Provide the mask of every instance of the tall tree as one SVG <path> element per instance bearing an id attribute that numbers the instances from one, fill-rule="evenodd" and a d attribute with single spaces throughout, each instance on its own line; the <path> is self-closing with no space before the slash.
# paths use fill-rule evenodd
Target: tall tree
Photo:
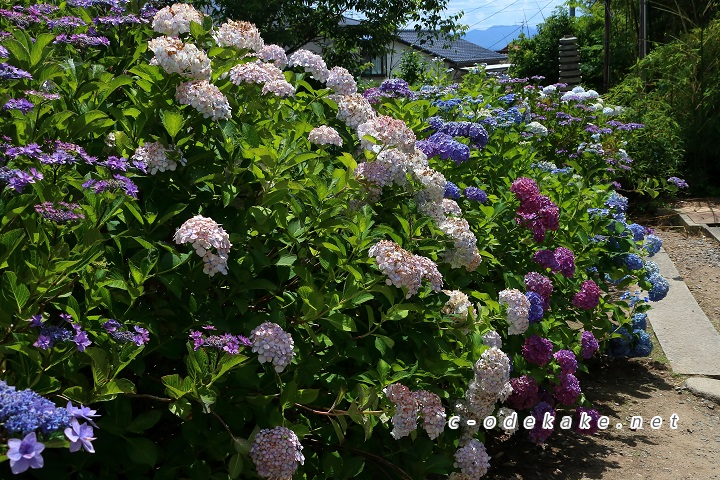
<path id="1" fill-rule="evenodd" d="M 205 0 L 214 6 L 218 16 L 236 20 L 244 20 L 254 23 L 261 31 L 266 42 L 282 45 L 291 53 L 309 42 L 332 43 L 331 47 L 323 55 L 330 64 L 338 64 L 354 70 L 368 58 L 385 53 L 387 46 L 399 29 L 411 24 L 416 30 L 428 30 L 454 35 L 461 31 L 457 23 L 463 13 L 445 17 L 443 13 L 449 0 L 215 0 Z M 356 20 L 347 21 L 349 14 L 362 17 Z"/>

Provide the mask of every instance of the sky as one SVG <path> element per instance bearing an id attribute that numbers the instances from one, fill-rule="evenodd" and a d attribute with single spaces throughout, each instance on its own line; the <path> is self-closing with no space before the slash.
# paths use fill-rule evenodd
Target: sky
<path id="1" fill-rule="evenodd" d="M 544 21 L 544 16 L 549 15 L 558 6 L 563 4 L 565 0 L 449 0 L 446 11 L 448 16 L 464 10 L 464 16 L 460 19 L 460 23 L 468 25 L 470 30 L 476 29 L 481 30 L 496 25 L 520 25 L 524 23 L 533 26 Z"/>

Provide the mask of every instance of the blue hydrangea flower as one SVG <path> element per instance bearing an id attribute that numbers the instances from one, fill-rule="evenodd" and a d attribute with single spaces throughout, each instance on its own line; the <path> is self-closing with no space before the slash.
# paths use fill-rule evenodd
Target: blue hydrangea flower
<path id="1" fill-rule="evenodd" d="M 632 348 L 628 356 L 631 357 L 644 357 L 649 355 L 653 351 L 653 346 L 650 335 L 646 332 L 642 330 L 638 329 L 633 331 L 633 335 L 635 338 L 635 344 Z"/>
<path id="2" fill-rule="evenodd" d="M 526 296 L 530 302 L 530 307 L 529 312 L 528 319 L 530 323 L 537 323 L 543 318 L 544 312 L 542 304 L 543 304 L 543 301 L 539 294 L 535 292 L 526 292 Z"/>
<path id="3" fill-rule="evenodd" d="M 632 234 L 633 238 L 636 242 L 644 240 L 645 236 L 645 228 L 637 223 L 633 223 L 626 226 L 626 227 Z"/>
<path id="4" fill-rule="evenodd" d="M 461 197 L 461 192 L 458 186 L 452 182 L 448 181 L 445 187 L 444 198 L 456 200 Z"/>
<path id="5" fill-rule="evenodd" d="M 669 282 L 659 274 L 654 274 L 646 279 L 652 284 L 652 287 L 648 294 L 651 301 L 659 301 L 663 299 L 667 294 L 669 290 Z"/>
<path id="6" fill-rule="evenodd" d="M 645 331 L 647 328 L 647 313 L 636 313 L 632 318 L 632 326 L 631 324 L 633 330 L 640 330 Z"/>
<path id="7" fill-rule="evenodd" d="M 610 196 L 606 201 L 605 204 L 611 208 L 615 209 L 620 212 L 626 212 L 628 204 L 628 199 L 621 195 L 616 192 L 612 192 Z"/>
<path id="8" fill-rule="evenodd" d="M 655 235 L 651 234 L 646 236 L 644 242 L 643 247 L 647 252 L 650 257 L 654 256 L 659 251 L 662 246 L 662 240 Z"/>
<path id="9" fill-rule="evenodd" d="M 645 264 L 645 269 L 647 273 L 648 278 L 649 277 L 655 274 L 660 274 L 659 267 L 654 261 L 646 261 Z"/>
<path id="10" fill-rule="evenodd" d="M 608 347 L 608 354 L 613 357 L 619 358 L 628 356 L 631 351 L 632 336 L 625 327 L 621 327 L 612 332 L 623 336 L 610 339 Z"/>
<path id="11" fill-rule="evenodd" d="M 624 262 L 628 269 L 633 270 L 641 270 L 644 266 L 642 259 L 636 254 L 627 254 L 624 258 Z"/>

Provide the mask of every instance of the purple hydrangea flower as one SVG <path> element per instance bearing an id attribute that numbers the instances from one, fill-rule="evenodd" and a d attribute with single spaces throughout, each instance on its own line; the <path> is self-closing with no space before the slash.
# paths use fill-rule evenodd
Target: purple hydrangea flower
<path id="1" fill-rule="evenodd" d="M 537 293 L 542 300 L 542 306 L 543 310 L 549 309 L 551 295 L 553 291 L 553 285 L 550 279 L 536 272 L 529 272 L 524 278 L 524 282 L 528 291 Z"/>
<path id="2" fill-rule="evenodd" d="M 486 192 L 479 188 L 475 187 L 466 187 L 464 191 L 464 195 L 468 200 L 477 201 L 484 204 L 487 200 L 487 196 Z"/>
<path id="3" fill-rule="evenodd" d="M 389 79 L 382 82 L 379 87 L 379 91 L 385 96 L 393 98 L 400 97 L 414 99 L 416 94 L 411 90 L 407 81 L 397 78 Z"/>
<path id="4" fill-rule="evenodd" d="M 572 302 L 574 306 L 587 310 L 591 310 L 598 306 L 600 298 L 601 292 L 599 288 L 593 280 L 588 280 L 582 283 L 581 289 L 573 298 Z"/>
<path id="5" fill-rule="evenodd" d="M 550 360 L 552 358 L 553 346 L 551 341 L 538 335 L 534 335 L 526 338 L 525 343 L 522 348 L 523 357 L 530 363 L 542 366 L 546 365 Z"/>
<path id="6" fill-rule="evenodd" d="M 599 344 L 593 333 L 589 331 L 583 331 L 581 337 L 581 355 L 583 359 L 588 359 L 592 357 L 595 352 L 599 349 Z"/>
<path id="7" fill-rule="evenodd" d="M 0 64 L 0 79 L 5 80 L 31 79 L 32 79 L 32 75 L 30 73 L 18 68 L 12 66 L 4 62 Z"/>
<path id="8" fill-rule="evenodd" d="M 570 374 L 574 374 L 577 370 L 577 360 L 574 353 L 572 351 L 565 349 L 555 352 L 554 357 L 561 369 L 562 373 Z"/>
<path id="9" fill-rule="evenodd" d="M 78 452 L 81 448 L 90 453 L 94 453 L 95 451 L 91 442 L 96 439 L 93 435 L 93 428 L 86 423 L 80 424 L 76 418 L 73 418 L 70 426 L 64 430 L 66 437 L 71 441 L 70 452 Z"/>
<path id="10" fill-rule="evenodd" d="M 81 208 L 79 204 L 62 202 L 57 203 L 49 202 L 45 202 L 41 204 L 35 205 L 35 211 L 45 219 L 59 224 L 84 219 L 84 215 L 75 212 Z"/>
<path id="11" fill-rule="evenodd" d="M 535 424 L 533 429 L 529 431 L 529 435 L 532 442 L 537 444 L 544 443 L 547 438 L 553 433 L 553 429 L 543 429 L 543 420 L 546 414 L 548 414 L 554 419 L 556 415 L 555 410 L 546 402 L 539 402 L 532 411 L 532 415 L 535 419 Z"/>
<path id="12" fill-rule="evenodd" d="M 540 266 L 544 268 L 549 269 L 553 272 L 557 272 L 560 268 L 557 259 L 554 254 L 551 250 L 544 249 L 536 252 L 533 256 L 532 260 L 536 263 L 540 264 Z"/>
<path id="13" fill-rule="evenodd" d="M 69 401 L 66 407 L 65 407 L 69 415 L 74 419 L 82 419 L 86 420 L 89 424 L 97 428 L 97 426 L 94 422 L 93 418 L 99 417 L 97 411 L 84 406 L 81 403 L 80 407 L 76 407 Z"/>
<path id="14" fill-rule="evenodd" d="M 573 277 L 575 270 L 575 260 L 574 255 L 572 251 L 564 247 L 559 247 L 555 249 L 554 255 L 557 260 L 558 266 L 558 271 L 566 277 L 569 278 Z"/>
<path id="15" fill-rule="evenodd" d="M 14 438 L 8 440 L 8 448 L 7 456 L 9 460 L 12 473 L 17 474 L 24 472 L 29 468 L 36 469 L 44 467 L 44 460 L 40 453 L 45 449 L 45 445 L 37 441 L 36 432 L 30 432 L 22 440 Z"/>
<path id="16" fill-rule="evenodd" d="M 591 435 L 595 434 L 599 430 L 598 423 L 600 416 L 598 411 L 594 409 L 590 409 L 583 407 L 578 407 L 574 419 L 575 431 L 582 434 Z M 583 424 L 582 420 L 588 418 L 590 421 Z"/>
<path id="17" fill-rule="evenodd" d="M 27 115 L 34 107 L 34 104 L 28 100 L 24 98 L 17 99 L 11 98 L 3 106 L 3 110 L 16 110 L 20 111 L 23 115 Z"/>
<path id="18" fill-rule="evenodd" d="M 668 183 L 671 183 L 675 185 L 679 188 L 686 188 L 688 187 L 688 183 L 684 180 L 673 176 L 674 177 L 669 177 L 667 180 Z"/>

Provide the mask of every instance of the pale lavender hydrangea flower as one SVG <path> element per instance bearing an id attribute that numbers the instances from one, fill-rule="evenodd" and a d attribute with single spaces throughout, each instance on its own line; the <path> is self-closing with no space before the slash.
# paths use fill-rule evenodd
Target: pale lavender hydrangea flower
<path id="1" fill-rule="evenodd" d="M 454 466 L 460 469 L 461 473 L 468 476 L 471 479 L 478 479 L 486 474 L 490 466 L 489 462 L 490 458 L 487 453 L 484 444 L 474 438 L 464 446 L 458 449 L 455 454 L 455 461 Z"/>
<path id="2" fill-rule="evenodd" d="M 326 63 L 321 56 L 304 49 L 299 49 L 289 56 L 288 65 L 291 67 L 299 66 L 304 68 L 305 72 L 309 73 L 317 80 L 323 83 L 327 81 L 329 73 Z"/>
<path id="3" fill-rule="evenodd" d="M 36 469 L 44 467 L 44 460 L 40 453 L 45 449 L 45 445 L 37 441 L 36 432 L 30 432 L 22 439 L 11 438 L 7 440 L 8 450 L 6 454 L 10 462 L 10 467 L 13 474 L 18 474 L 24 472 L 29 468 Z"/>
<path id="4" fill-rule="evenodd" d="M 294 344 L 292 337 L 277 324 L 270 322 L 265 322 L 256 328 L 251 332 L 250 339 L 252 343 L 252 351 L 258 354 L 258 359 L 260 363 L 264 363 L 269 362 L 273 364 L 275 371 L 279 373 L 283 371 L 292 360 L 294 354 L 293 350 Z"/>
<path id="5" fill-rule="evenodd" d="M 66 436 L 71 443 L 70 448 L 70 452 L 78 452 L 81 448 L 90 453 L 94 453 L 95 451 L 91 442 L 96 439 L 93 435 L 93 428 L 86 423 L 80 425 L 77 419 L 73 418 L 71 422 L 71 426 L 65 429 L 64 432 Z"/>
<path id="6" fill-rule="evenodd" d="M 508 332 L 511 335 L 524 333 L 527 329 L 529 325 L 529 317 L 530 301 L 523 293 L 516 289 L 507 289 L 500 292 L 499 297 L 499 303 L 507 306 L 507 320 L 509 325 Z"/>
<path id="7" fill-rule="evenodd" d="M 327 126 L 320 126 L 312 129 L 308 136 L 308 140 L 315 145 L 332 145 L 341 146 L 343 145 L 343 141 L 338 132 L 334 128 Z"/>
<path id="8" fill-rule="evenodd" d="M 298 464 L 304 464 L 303 448 L 296 434 L 288 428 L 279 426 L 272 429 L 262 429 L 255 437 L 250 450 L 250 455 L 256 467 L 258 476 L 270 480 L 290 480 L 297 469 Z"/>
<path id="9" fill-rule="evenodd" d="M 407 299 L 417 293 L 423 279 L 429 279 L 432 289 L 437 292 L 441 290 L 443 283 L 442 277 L 433 261 L 425 257 L 413 254 L 403 249 L 396 242 L 382 240 L 370 248 L 369 255 L 375 257 L 378 267 L 388 278 L 385 283 L 401 288 L 407 287 Z"/>
<path id="10" fill-rule="evenodd" d="M 218 272 L 227 275 L 227 262 L 230 249 L 232 245 L 229 240 L 229 235 L 221 226 L 211 219 L 200 215 L 197 215 L 184 223 L 175 233 L 174 239 L 177 244 L 187 243 L 191 243 L 197 254 L 202 257 L 205 264 L 203 271 L 208 275 L 213 276 Z M 217 253 L 210 252 L 213 247 Z"/>
<path id="11" fill-rule="evenodd" d="M 355 80 L 348 70 L 342 67 L 336 66 L 331 69 L 327 79 L 326 86 L 331 89 L 336 93 L 340 95 L 349 95 L 357 93 L 357 85 Z"/>

